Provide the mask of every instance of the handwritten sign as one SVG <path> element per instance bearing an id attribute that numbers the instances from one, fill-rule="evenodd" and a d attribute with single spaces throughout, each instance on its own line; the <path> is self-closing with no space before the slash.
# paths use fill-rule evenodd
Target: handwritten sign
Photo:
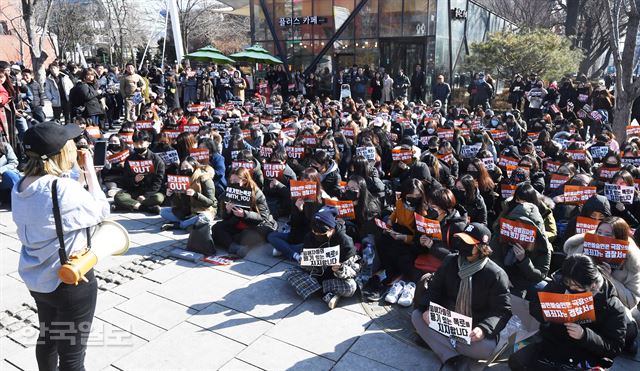
<path id="1" fill-rule="evenodd" d="M 309 249 L 303 249 L 302 251 L 300 264 L 303 266 L 315 267 L 332 266 L 340 264 L 340 245 L 323 248 Z"/>
<path id="2" fill-rule="evenodd" d="M 128 163 L 130 168 L 133 173 L 138 174 L 144 174 L 153 173 L 155 170 L 152 160 L 143 160 L 137 161 L 129 160 Z"/>
<path id="3" fill-rule="evenodd" d="M 263 166 L 263 173 L 265 178 L 272 179 L 282 179 L 284 171 L 286 167 L 286 165 L 285 164 L 277 163 L 265 163 Z"/>
<path id="4" fill-rule="evenodd" d="M 570 177 L 558 174 L 552 174 L 550 180 L 550 186 L 549 184 L 550 189 L 557 189 L 564 185 L 568 180 L 569 178 Z"/>
<path id="5" fill-rule="evenodd" d="M 578 216 L 576 220 L 576 233 L 579 234 L 590 232 L 596 230 L 600 222 L 598 220 L 587 217 L 582 216 Z"/>
<path id="6" fill-rule="evenodd" d="M 564 294 L 545 292 L 538 292 L 538 295 L 544 319 L 546 322 L 559 323 L 589 323 L 596 321 L 594 303 L 592 293 L 588 292 L 573 294 Z"/>
<path id="7" fill-rule="evenodd" d="M 413 156 L 413 151 L 410 149 L 403 149 L 399 148 L 397 149 L 393 149 L 392 152 L 392 160 L 394 161 L 398 161 L 409 162 L 412 160 Z"/>
<path id="8" fill-rule="evenodd" d="M 583 204 L 590 198 L 596 194 L 596 187 L 586 186 L 577 186 L 565 185 L 564 190 L 563 199 L 564 203 L 575 204 Z"/>
<path id="9" fill-rule="evenodd" d="M 628 204 L 631 204 L 633 201 L 635 190 L 635 186 L 623 186 L 615 184 L 606 183 L 604 189 L 604 194 L 607 199 L 612 202 L 620 202 Z"/>
<path id="10" fill-rule="evenodd" d="M 427 236 L 433 239 L 442 240 L 441 226 L 439 221 L 435 220 L 428 219 L 417 213 L 413 213 L 415 214 L 416 228 L 418 232 Z"/>
<path id="11" fill-rule="evenodd" d="M 495 170 L 495 163 L 493 158 L 491 157 L 487 158 L 482 158 L 481 160 L 487 170 L 487 171 L 491 171 Z"/>
<path id="12" fill-rule="evenodd" d="M 502 242 L 509 243 L 518 243 L 525 249 L 533 247 L 537 232 L 536 228 L 532 225 L 519 221 L 502 218 L 500 220 L 500 235 Z"/>
<path id="13" fill-rule="evenodd" d="M 175 192 L 180 193 L 186 192 L 189 187 L 190 183 L 190 177 L 186 176 L 172 175 L 167 175 L 167 188 Z"/>
<path id="14" fill-rule="evenodd" d="M 315 200 L 317 197 L 317 184 L 312 181 L 306 181 L 290 180 L 290 186 L 291 198 L 294 199 L 302 198 L 304 199 Z"/>
<path id="15" fill-rule="evenodd" d="M 343 219 L 350 220 L 355 219 L 355 211 L 353 201 L 347 200 L 343 201 L 339 201 L 330 199 L 325 199 L 325 205 L 335 207 L 338 211 L 338 217 Z"/>
<path id="16" fill-rule="evenodd" d="M 429 305 L 429 327 L 451 339 L 463 342 L 467 344 L 471 344 L 472 318 L 450 310 L 432 301 Z"/>
<path id="17" fill-rule="evenodd" d="M 517 190 L 517 185 L 500 184 L 501 193 L 501 197 L 506 200 L 514 195 L 516 188 Z"/>
<path id="18" fill-rule="evenodd" d="M 356 150 L 356 156 L 362 156 L 369 161 L 375 161 L 376 151 L 375 147 L 371 146 L 367 146 L 365 147 L 357 147 Z"/>
<path id="19" fill-rule="evenodd" d="M 251 203 L 251 198 L 252 192 L 250 188 L 241 188 L 229 186 L 226 189 L 225 198 L 226 196 L 226 201 L 244 209 L 250 209 Z"/>
<path id="20" fill-rule="evenodd" d="M 130 150 L 126 150 L 112 154 L 107 157 L 107 161 L 112 164 L 116 163 L 120 163 L 124 161 L 128 158 L 130 154 Z"/>
<path id="21" fill-rule="evenodd" d="M 287 155 L 290 159 L 303 159 L 305 154 L 305 148 L 300 146 L 290 146 L 285 148 Z"/>
<path id="22" fill-rule="evenodd" d="M 629 245 L 628 241 L 614 239 L 610 237 L 602 236 L 592 233 L 586 233 L 584 238 L 583 249 L 583 253 L 594 258 L 599 262 L 606 262 L 613 268 L 617 268 L 624 264 L 628 251 Z"/>
<path id="23" fill-rule="evenodd" d="M 189 155 L 199 162 L 202 163 L 208 163 L 209 161 L 209 150 L 206 148 L 193 148 L 189 150 Z"/>

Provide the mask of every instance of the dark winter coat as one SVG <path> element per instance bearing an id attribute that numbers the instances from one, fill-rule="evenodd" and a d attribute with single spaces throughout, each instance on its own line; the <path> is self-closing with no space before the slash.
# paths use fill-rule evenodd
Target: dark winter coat
<path id="1" fill-rule="evenodd" d="M 329 239 L 318 240 L 313 233 L 309 233 L 304 237 L 303 248 L 306 249 L 322 248 L 340 245 L 340 262 L 343 262 L 357 254 L 355 248 L 352 238 L 347 235 L 344 223 L 340 222 L 336 226 L 335 231 Z"/>
<path id="2" fill-rule="evenodd" d="M 69 94 L 69 98 L 72 111 L 77 108 L 84 107 L 83 116 L 86 117 L 105 114 L 100 100 L 101 96 L 93 86 L 83 82 L 78 82 L 71 90 Z"/>
<path id="3" fill-rule="evenodd" d="M 157 193 L 161 192 L 165 175 L 165 165 L 161 158 L 150 150 L 147 150 L 144 155 L 139 155 L 133 150 L 125 162 L 124 175 L 125 173 L 124 187 L 127 191 L 136 192 L 144 192 L 144 196 L 147 198 L 151 197 Z M 152 173 L 146 174 L 141 182 L 136 183 L 134 179 L 136 175 L 130 168 L 130 161 L 143 161 L 146 160 L 151 160 L 155 169 Z"/>

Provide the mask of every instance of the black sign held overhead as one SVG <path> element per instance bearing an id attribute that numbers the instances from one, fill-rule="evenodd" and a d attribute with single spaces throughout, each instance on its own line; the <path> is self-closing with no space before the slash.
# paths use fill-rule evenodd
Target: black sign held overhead
<path id="1" fill-rule="evenodd" d="M 307 16 L 303 17 L 279 17 L 279 25 L 282 27 L 292 26 L 309 25 L 317 25 L 328 22 L 328 17 L 312 16 Z"/>
<path id="2" fill-rule="evenodd" d="M 465 20 L 467 17 L 467 11 L 463 9 L 458 8 L 454 8 L 450 10 L 451 18 L 451 19 L 456 20 Z"/>

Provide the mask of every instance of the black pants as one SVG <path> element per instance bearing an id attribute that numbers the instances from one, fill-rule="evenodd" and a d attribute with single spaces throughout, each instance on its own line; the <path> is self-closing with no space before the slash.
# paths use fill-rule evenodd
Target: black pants
<path id="1" fill-rule="evenodd" d="M 415 260 L 421 252 L 417 246 L 413 245 L 409 245 L 391 238 L 390 236 L 383 234 L 376 244 L 376 249 L 380 258 L 381 266 L 385 269 L 387 278 L 392 279 L 401 274 L 406 282 L 417 282 L 424 273 L 415 268 Z"/>
<path id="2" fill-rule="evenodd" d="M 514 371 L 525 371 L 529 370 L 536 371 L 549 371 L 578 369 L 576 365 L 566 364 L 551 361 L 545 358 L 542 345 L 541 343 L 535 343 L 526 346 L 511 355 L 508 362 L 509 368 Z M 590 362 L 591 367 L 599 366 L 606 369 L 612 367 L 612 363 L 603 359 L 601 363 L 598 363 L 594 361 Z M 584 366 L 584 362 L 582 362 L 582 366 Z"/>
<path id="3" fill-rule="evenodd" d="M 97 293 L 97 283 L 92 269 L 86 276 L 88 282 L 81 281 L 77 286 L 61 283 L 56 290 L 50 293 L 44 293 L 30 292 L 36 302 L 40 327 L 40 332 L 36 349 L 36 356 L 39 370 L 57 370 L 59 357 L 59 370 L 84 370 L 84 364 L 85 352 L 96 305 Z"/>
<path id="4" fill-rule="evenodd" d="M 60 121 L 60 117 L 62 114 L 65 120 L 65 124 L 67 124 L 71 122 L 71 115 L 70 108 L 68 104 L 66 104 L 61 107 L 53 107 L 53 119 L 57 121 Z"/>
<path id="5" fill-rule="evenodd" d="M 31 107 L 32 115 L 33 119 L 39 122 L 43 122 L 46 120 L 46 116 L 41 106 L 37 105 Z"/>
<path id="6" fill-rule="evenodd" d="M 228 250 L 230 245 L 234 243 L 241 245 L 257 245 L 264 242 L 267 234 L 274 231 L 268 228 L 251 226 L 241 230 L 236 228 L 236 225 L 238 221 L 236 218 L 231 218 L 220 221 L 212 227 L 212 235 L 216 248 L 220 247 Z M 251 235 L 257 233 L 261 237 L 261 241 L 252 240 Z"/>

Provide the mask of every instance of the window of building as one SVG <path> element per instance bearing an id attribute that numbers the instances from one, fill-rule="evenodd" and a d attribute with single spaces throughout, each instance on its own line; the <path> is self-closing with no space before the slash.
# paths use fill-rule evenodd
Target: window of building
<path id="1" fill-rule="evenodd" d="M 384 1 L 380 2 L 380 16 L 379 20 L 380 24 L 380 37 L 387 37 L 402 36 L 402 14 L 403 2 L 395 0 L 396 1 Z"/>
<path id="2" fill-rule="evenodd" d="M 378 10 L 378 0 L 369 0 L 365 6 L 361 10 L 354 20 L 355 22 L 355 26 L 356 38 L 364 38 L 373 37 L 377 38 L 379 29 Z"/>
<path id="3" fill-rule="evenodd" d="M 404 10 L 403 33 L 404 36 L 426 36 L 429 30 L 429 26 L 428 24 L 431 18 L 429 16 L 429 0 L 404 0 Z M 435 3 L 436 0 L 430 0 Z"/>

